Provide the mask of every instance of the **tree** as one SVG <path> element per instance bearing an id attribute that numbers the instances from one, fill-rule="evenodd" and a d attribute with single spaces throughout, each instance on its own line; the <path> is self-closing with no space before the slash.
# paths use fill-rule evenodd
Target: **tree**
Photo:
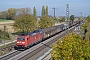
<path id="1" fill-rule="evenodd" d="M 17 15 L 17 17 L 21 15 L 27 14 L 31 14 L 31 9 L 26 7 L 27 8 L 21 8 L 17 9 L 16 17 Z"/>
<path id="2" fill-rule="evenodd" d="M 46 6 L 46 16 L 48 16 L 48 6 Z"/>
<path id="3" fill-rule="evenodd" d="M 42 16 L 40 19 L 39 24 L 40 28 L 45 28 L 53 26 L 54 23 L 52 18 L 50 18 L 47 16 Z"/>
<path id="4" fill-rule="evenodd" d="M 86 41 L 81 39 L 83 38 L 79 35 L 77 35 L 73 33 L 68 36 L 65 36 L 62 40 L 64 42 L 60 42 L 62 41 L 60 40 L 58 40 L 55 46 L 53 43 L 52 47 L 53 51 L 52 49 L 51 54 L 52 60 L 90 60 L 90 40 L 86 40 Z"/>
<path id="5" fill-rule="evenodd" d="M 90 39 L 90 16 L 88 16 L 88 18 L 87 16 L 84 24 L 82 24 L 81 28 L 82 30 L 84 40 L 85 39 Z"/>
<path id="6" fill-rule="evenodd" d="M 54 20 L 54 22 L 57 22 L 57 24 L 59 20 L 57 16 Z"/>
<path id="7" fill-rule="evenodd" d="M 6 12 L 7 14 L 6 19 L 10 19 L 11 20 L 15 19 L 16 13 L 16 9 L 14 8 L 9 8 Z"/>
<path id="8" fill-rule="evenodd" d="M 36 18 L 37 16 L 37 14 L 35 6 L 33 9 L 33 14 Z"/>
<path id="9" fill-rule="evenodd" d="M 7 28 L 5 24 L 4 26 L 3 33 L 4 39 L 10 39 L 9 34 L 7 30 Z"/>
<path id="10" fill-rule="evenodd" d="M 0 11 L 0 19 L 6 19 L 6 14 L 7 16 L 6 11 L 2 11 L 1 13 Z"/>
<path id="11" fill-rule="evenodd" d="M 42 16 L 45 16 L 45 8 L 43 4 L 42 9 Z"/>
<path id="12" fill-rule="evenodd" d="M 10 40 L 10 37 L 8 32 L 7 29 L 6 25 L 4 25 L 4 29 L 2 30 L 0 30 L 0 39 L 3 39 Z"/>
<path id="13" fill-rule="evenodd" d="M 60 21 L 63 22 L 65 22 L 65 17 L 61 17 Z"/>
<path id="14" fill-rule="evenodd" d="M 71 15 L 70 18 L 70 19 L 73 24 L 74 20 L 74 15 Z"/>
<path id="15" fill-rule="evenodd" d="M 36 20 L 36 25 L 38 30 L 38 25 L 37 14 L 36 8 L 34 6 L 33 11 L 33 16 L 34 16 Z"/>
<path id="16" fill-rule="evenodd" d="M 17 17 L 13 26 L 16 32 L 30 32 L 36 30 L 36 20 L 33 15 L 29 14 L 25 14 L 21 15 Z"/>

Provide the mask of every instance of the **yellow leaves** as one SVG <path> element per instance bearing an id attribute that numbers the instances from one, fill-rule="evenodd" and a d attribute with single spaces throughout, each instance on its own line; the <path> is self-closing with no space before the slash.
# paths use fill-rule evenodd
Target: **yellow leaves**
<path id="1" fill-rule="evenodd" d="M 90 22 L 90 17 L 89 15 L 86 19 L 86 22 Z"/>
<path id="2" fill-rule="evenodd" d="M 25 32 L 29 32 L 35 30 L 36 30 L 36 20 L 33 15 L 27 14 L 23 14 L 25 15 L 21 15 L 16 19 L 13 27 L 15 27 L 13 28 L 17 30 L 15 31 L 18 31 L 23 32 L 21 31 Z"/>
<path id="3" fill-rule="evenodd" d="M 82 24 L 82 28 L 81 26 L 82 30 L 87 29 L 88 25 L 89 24 Z"/>
<path id="4" fill-rule="evenodd" d="M 85 59 L 81 57 L 80 60 L 85 60 Z"/>
<path id="5" fill-rule="evenodd" d="M 53 19 L 47 16 L 42 16 L 40 19 L 39 24 L 40 28 L 46 28 L 50 27 L 54 25 L 54 23 Z"/>
<path id="6" fill-rule="evenodd" d="M 7 15 L 6 18 L 11 19 L 15 19 L 16 11 L 16 9 L 14 8 L 9 8 L 6 12 Z"/>
<path id="7" fill-rule="evenodd" d="M 83 34 L 85 37 L 85 39 L 90 39 L 90 16 L 88 16 L 85 21 L 86 22 L 82 25 L 81 29 L 82 27 L 82 33 L 85 33 Z"/>
<path id="8" fill-rule="evenodd" d="M 68 36 L 66 36 L 62 39 L 63 42 L 61 43 L 60 40 L 57 41 L 56 45 L 53 45 L 54 48 L 51 53 L 52 54 L 52 58 L 55 58 L 53 60 L 55 60 L 59 58 L 59 60 L 65 59 L 64 60 L 84 60 L 86 59 L 89 58 L 89 60 L 90 60 L 90 40 L 82 40 L 81 36 L 80 35 L 77 35 L 73 33 Z M 54 52 L 54 53 L 53 52 Z M 53 53 L 53 54 L 52 53 Z"/>

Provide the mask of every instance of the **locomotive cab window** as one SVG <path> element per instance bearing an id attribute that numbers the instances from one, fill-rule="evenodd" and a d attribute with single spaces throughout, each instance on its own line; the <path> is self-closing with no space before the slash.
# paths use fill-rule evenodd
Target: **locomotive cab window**
<path id="1" fill-rule="evenodd" d="M 17 40 L 25 40 L 25 38 L 17 38 Z"/>

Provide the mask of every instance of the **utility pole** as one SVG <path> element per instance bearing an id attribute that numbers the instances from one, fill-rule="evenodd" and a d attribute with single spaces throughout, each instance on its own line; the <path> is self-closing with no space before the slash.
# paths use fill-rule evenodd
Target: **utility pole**
<path id="1" fill-rule="evenodd" d="M 66 4 L 66 17 L 67 21 L 66 19 L 67 27 L 68 27 L 67 32 L 70 32 L 68 31 L 69 27 L 69 4 Z"/>
<path id="2" fill-rule="evenodd" d="M 69 4 L 66 4 L 66 14 L 67 22 L 69 22 Z"/>
<path id="3" fill-rule="evenodd" d="M 86 15 L 85 13 L 84 22 L 86 19 Z"/>
<path id="4" fill-rule="evenodd" d="M 54 26 L 55 24 L 55 9 L 57 8 L 52 8 L 54 11 Z"/>
<path id="5" fill-rule="evenodd" d="M 55 18 L 55 9 L 57 8 L 52 8 L 54 11 L 54 20 Z"/>
<path id="6" fill-rule="evenodd" d="M 81 15 L 80 20 L 82 20 L 82 12 L 80 12 Z"/>
<path id="7" fill-rule="evenodd" d="M 85 20 L 86 18 L 86 13 L 85 15 Z"/>

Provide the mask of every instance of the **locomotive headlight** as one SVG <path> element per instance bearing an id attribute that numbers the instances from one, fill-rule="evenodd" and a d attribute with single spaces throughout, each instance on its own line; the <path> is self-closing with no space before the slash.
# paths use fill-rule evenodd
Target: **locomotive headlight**
<path id="1" fill-rule="evenodd" d="M 19 43 L 21 42 L 16 42 Z"/>
<path id="2" fill-rule="evenodd" d="M 22 42 L 23 45 L 25 42 Z"/>

